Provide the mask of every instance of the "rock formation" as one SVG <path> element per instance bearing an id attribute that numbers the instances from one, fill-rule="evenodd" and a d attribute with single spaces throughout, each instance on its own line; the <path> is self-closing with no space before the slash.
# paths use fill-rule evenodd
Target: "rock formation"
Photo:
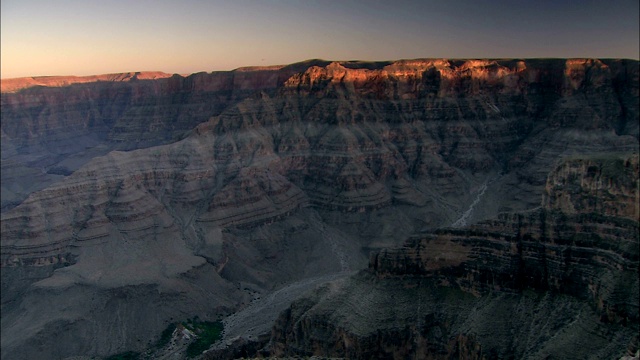
<path id="1" fill-rule="evenodd" d="M 74 171 L 95 156 L 104 155 L 112 150 L 130 150 L 174 142 L 181 139 L 197 125 L 258 90 L 275 90 L 292 74 L 307 64 L 303 63 L 283 67 L 240 69 L 229 72 L 197 73 L 186 77 L 161 73 L 144 72 L 81 77 L 52 77 L 3 79 L 1 104 L 2 118 L 1 137 L 2 143 L 2 210 L 11 208 L 23 201 L 26 196 L 51 184 Z"/>
<path id="2" fill-rule="evenodd" d="M 599 159 L 577 159 L 564 161 L 550 176 L 542 208 L 523 213 L 505 214 L 494 220 L 482 222 L 462 230 L 445 229 L 411 238 L 402 248 L 388 249 L 372 255 L 368 270 L 353 278 L 324 286 L 308 297 L 296 302 L 281 315 L 273 330 L 269 349 L 273 355 L 315 355 L 365 359 L 374 357 L 427 359 L 474 358 L 544 358 L 548 356 L 566 358 L 618 358 L 626 354 L 633 355 L 638 350 L 639 310 L 639 260 L 638 211 L 639 169 L 637 154 L 627 158 L 615 156 Z M 558 209 L 560 196 L 566 196 L 569 191 L 571 199 L 561 201 L 566 210 Z"/>
<path id="3" fill-rule="evenodd" d="M 244 307 L 254 297 L 293 282 L 366 267 L 372 249 L 371 273 L 346 282 L 390 282 L 409 273 L 420 283 L 427 277 L 435 290 L 448 281 L 466 304 L 475 304 L 475 295 L 492 291 L 519 307 L 523 288 L 548 291 L 573 286 L 574 290 L 537 303 L 551 308 L 568 299 L 577 313 L 595 306 L 606 321 L 637 323 L 637 308 L 629 307 L 612 268 L 637 269 L 637 236 L 637 197 L 629 169 L 637 169 L 637 159 L 624 157 L 638 148 L 638 61 L 623 60 L 449 60 L 439 59 L 372 63 L 311 61 L 286 66 L 144 79 L 138 73 L 61 86 L 14 87 L 2 96 L 2 211 L 0 254 L 2 269 L 2 355 L 17 359 L 85 354 L 104 356 L 126 350 L 142 350 L 156 339 L 168 323 L 196 315 L 211 320 Z M 462 331 L 450 349 L 486 347 L 486 338 Z M 473 227 L 433 231 L 444 226 L 476 223 Z M 283 354 L 294 346 L 288 340 L 277 341 Z M 591 251 L 567 243 L 569 238 L 595 248 Z M 346 328 L 345 339 L 361 341 Z M 569 263 L 549 263 L 554 255 Z M 505 354 L 510 348 L 501 345 L 495 351 Z M 443 313 L 442 321 L 454 319 Z"/>

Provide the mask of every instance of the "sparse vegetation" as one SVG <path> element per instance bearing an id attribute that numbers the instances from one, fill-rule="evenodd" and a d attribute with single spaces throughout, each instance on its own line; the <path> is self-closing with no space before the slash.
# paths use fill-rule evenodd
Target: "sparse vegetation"
<path id="1" fill-rule="evenodd" d="M 199 337 L 187 347 L 187 358 L 193 358 L 209 348 L 214 342 L 220 339 L 223 328 L 222 322 L 218 321 L 214 322 L 204 321 L 199 321 L 197 317 L 183 324 L 184 326 L 194 332 Z"/>
<path id="2" fill-rule="evenodd" d="M 176 328 L 176 323 L 172 323 L 168 325 L 168 327 L 162 332 L 161 336 L 156 345 L 156 347 L 160 348 L 166 345 L 171 339 L 173 333 Z"/>

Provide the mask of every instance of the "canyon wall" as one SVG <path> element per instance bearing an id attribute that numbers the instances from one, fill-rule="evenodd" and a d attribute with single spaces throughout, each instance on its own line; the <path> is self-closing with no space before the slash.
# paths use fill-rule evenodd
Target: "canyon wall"
<path id="1" fill-rule="evenodd" d="M 60 357 L 84 354 L 105 355 L 129 349 L 141 350 L 158 336 L 171 318 L 198 316 L 214 320 L 244 306 L 251 298 L 292 281 L 366 267 L 372 250 L 371 268 L 381 277 L 395 277 L 411 268 L 416 277 L 429 268 L 431 277 L 457 284 L 464 291 L 483 293 L 489 289 L 558 288 L 572 284 L 581 289 L 585 282 L 593 286 L 578 298 L 599 307 L 606 318 L 617 323 L 635 311 L 617 300 L 618 286 L 590 273 L 591 267 L 634 268 L 633 229 L 637 230 L 637 212 L 627 169 L 637 167 L 637 159 L 616 156 L 638 151 L 638 61 L 621 60 L 451 60 L 437 59 L 371 63 L 314 60 L 281 67 L 240 69 L 229 72 L 145 79 L 142 73 L 114 76 L 95 82 L 60 80 L 18 90 L 18 84 L 2 95 L 2 211 L 0 254 L 2 269 L 2 331 L 2 354 L 26 354 L 15 359 L 37 357 L 50 350 Z M 143 315 L 110 317 L 120 300 L 135 299 L 126 311 Z M 587 244 L 614 241 L 582 254 L 583 247 L 567 247 L 567 236 Z M 442 249 L 440 258 L 423 257 L 416 257 L 413 248 Z M 612 162 L 566 161 L 548 177 L 562 159 L 591 159 L 596 155 L 608 155 Z M 461 218 L 475 227 L 432 232 L 437 228 L 461 223 Z M 564 265 L 548 265 L 548 258 L 568 260 Z M 71 346 L 64 336 L 76 336 L 78 345 Z M 71 309 L 65 293 L 76 293 Z M 415 234 L 403 249 L 396 247 Z M 147 299 L 152 309 L 141 309 Z M 588 177 L 577 176 L 585 169 Z"/>
<path id="2" fill-rule="evenodd" d="M 74 171 L 94 157 L 104 155 L 113 150 L 131 150 L 169 143 L 182 139 L 195 126 L 259 90 L 273 90 L 306 64 L 295 64 L 285 67 L 257 68 L 243 68 L 229 72 L 200 73 L 184 76 L 150 72 L 142 72 L 81 77 L 51 77 L 2 79 L 1 117 L 2 159 L 2 211 L 11 208 L 23 201 L 29 194 L 56 182 Z"/>
<path id="3" fill-rule="evenodd" d="M 597 158 L 569 159 L 562 163 L 550 174 L 541 208 L 522 213 L 511 213 L 458 230 L 444 229 L 410 238 L 401 248 L 388 249 L 372 254 L 368 270 L 349 280 L 326 286 L 310 296 L 295 303 L 281 316 L 273 330 L 269 346 L 271 353 L 279 355 L 316 355 L 366 359 L 372 356 L 430 359 L 515 357 L 520 358 L 543 358 L 550 355 L 565 358 L 617 358 L 638 352 L 639 301 L 639 271 L 638 201 L 639 181 L 638 154 L 629 157 L 612 155 Z"/>

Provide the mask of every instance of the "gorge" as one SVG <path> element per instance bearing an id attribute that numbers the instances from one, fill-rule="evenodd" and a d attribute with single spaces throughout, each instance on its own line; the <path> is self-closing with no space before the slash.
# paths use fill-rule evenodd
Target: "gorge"
<path id="1" fill-rule="evenodd" d="M 78 78 L 2 79 L 2 206 L 0 256 L 2 271 L 2 359 L 103 357 L 127 351 L 148 352 L 167 325 L 195 317 L 210 321 L 222 319 L 228 332 L 203 358 L 231 358 L 243 356 L 318 356 L 348 358 L 617 358 L 638 353 L 638 241 L 639 201 L 638 160 L 640 104 L 639 61 L 608 59 L 421 59 L 378 62 L 312 60 L 284 66 L 243 68 L 232 71 L 194 74 L 134 73 Z M 256 312 L 263 316 L 252 332 L 237 323 L 249 323 Z"/>

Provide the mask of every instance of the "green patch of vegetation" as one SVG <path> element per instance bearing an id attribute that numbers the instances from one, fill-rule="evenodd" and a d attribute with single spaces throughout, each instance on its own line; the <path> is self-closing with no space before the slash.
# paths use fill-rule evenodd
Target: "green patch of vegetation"
<path id="1" fill-rule="evenodd" d="M 168 343 L 171 339 L 173 333 L 176 328 L 176 323 L 172 323 L 168 325 L 168 327 L 162 332 L 161 336 L 156 345 L 159 349 L 160 348 L 168 344 Z"/>
<path id="2" fill-rule="evenodd" d="M 223 325 L 221 321 L 210 322 L 208 321 L 199 321 L 197 317 L 182 325 L 195 333 L 199 337 L 187 347 L 187 357 L 192 358 L 199 355 L 206 350 L 215 342 L 221 339 L 222 329 L 223 331 Z"/>
<path id="3" fill-rule="evenodd" d="M 105 359 L 106 360 L 138 360 L 140 355 L 140 353 L 131 351 L 126 352 L 110 356 Z"/>

